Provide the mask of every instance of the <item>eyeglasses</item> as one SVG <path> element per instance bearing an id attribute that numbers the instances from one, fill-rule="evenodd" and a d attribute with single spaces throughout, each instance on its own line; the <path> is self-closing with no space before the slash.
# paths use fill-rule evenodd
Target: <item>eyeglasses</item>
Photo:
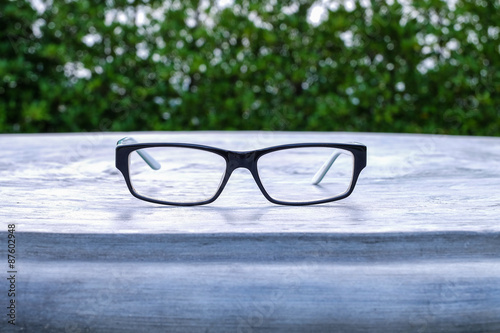
<path id="1" fill-rule="evenodd" d="M 138 143 L 133 138 L 127 137 L 118 141 L 116 148 L 116 166 L 121 172 L 132 195 L 140 199 L 159 204 L 183 206 L 200 205 L 211 203 L 219 197 L 234 170 L 241 167 L 249 170 L 264 196 L 272 203 L 286 205 L 305 205 L 325 203 L 345 198 L 352 193 L 360 173 L 366 165 L 366 146 L 361 144 L 311 143 L 289 144 L 251 151 L 237 152 L 202 145 L 182 143 Z"/>

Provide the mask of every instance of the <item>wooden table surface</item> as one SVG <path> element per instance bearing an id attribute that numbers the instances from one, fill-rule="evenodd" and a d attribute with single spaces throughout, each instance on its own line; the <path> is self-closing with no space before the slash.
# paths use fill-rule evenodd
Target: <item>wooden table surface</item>
<path id="1" fill-rule="evenodd" d="M 6 268 L 8 224 L 16 224 L 16 326 L 8 325 L 5 314 L 0 325 L 0 331 L 51 332 L 372 332 L 500 332 L 500 138 L 391 134 L 283 132 L 144 132 L 140 133 L 92 133 L 40 135 L 0 135 L 1 254 Z M 368 146 L 368 162 L 352 195 L 345 200 L 321 205 L 300 207 L 274 205 L 264 198 L 247 169 L 236 169 L 219 200 L 206 206 L 174 207 L 151 204 L 132 197 L 114 163 L 115 143 L 124 136 L 132 136 L 141 142 L 179 142 L 200 143 L 233 150 L 249 150 L 287 143 L 312 142 L 362 142 Z M 6 314 L 8 284 L 2 284 L 0 304 Z M 4 268 L 2 280 L 8 277 Z"/>

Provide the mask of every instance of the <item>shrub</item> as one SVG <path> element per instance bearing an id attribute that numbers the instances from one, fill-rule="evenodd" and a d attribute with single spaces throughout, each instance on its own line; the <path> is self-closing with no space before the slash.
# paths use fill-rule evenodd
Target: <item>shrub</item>
<path id="1" fill-rule="evenodd" d="M 0 131 L 5 132 L 27 132 L 165 130 L 232 129 L 411 132 L 480 135 L 498 135 L 500 127 L 500 54 L 499 39 L 500 5 L 497 1 L 459 0 L 452 6 L 437 0 L 416 1 L 410 6 L 394 1 L 352 1 L 323 8 L 323 16 L 313 22 L 314 14 L 322 11 L 319 5 L 311 1 L 236 0 L 228 7 L 196 1 L 100 1 L 80 0 L 54 3 L 37 11 L 24 1 L 4 1 L 0 6 L 0 19 L 5 22 L 0 39 L 2 81 L 0 85 Z"/>

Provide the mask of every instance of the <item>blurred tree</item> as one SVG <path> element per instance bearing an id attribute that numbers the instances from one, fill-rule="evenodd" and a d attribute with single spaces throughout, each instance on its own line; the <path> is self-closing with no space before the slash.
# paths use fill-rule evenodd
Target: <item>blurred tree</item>
<path id="1" fill-rule="evenodd" d="M 2 81 L 0 88 L 0 130 L 4 132 L 31 131 L 237 129 L 376 131 L 498 135 L 500 127 L 500 57 L 499 39 L 500 5 L 498 1 L 458 0 L 452 5 L 440 0 L 405 2 L 376 0 L 368 1 L 332 1 L 328 3 L 302 0 L 234 0 L 231 6 L 222 6 L 220 1 L 109 0 L 105 1 L 82 0 L 51 3 L 37 14 L 26 1 L 3 2 L 0 8 L 1 19 L 7 23 L 0 36 Z"/>
<path id="2" fill-rule="evenodd" d="M 0 18 L 2 25 L 0 32 L 0 52 L 1 56 L 0 63 L 0 130 L 4 132 L 29 131 L 42 131 L 55 130 L 47 125 L 54 115 L 51 111 L 57 102 L 52 97 L 47 95 L 50 90 L 57 89 L 61 92 L 62 86 L 66 80 L 65 76 L 55 71 L 55 66 L 63 64 L 49 54 L 39 38 L 34 31 L 40 23 L 37 13 L 28 2 L 20 1 L 3 1 L 0 5 Z"/>

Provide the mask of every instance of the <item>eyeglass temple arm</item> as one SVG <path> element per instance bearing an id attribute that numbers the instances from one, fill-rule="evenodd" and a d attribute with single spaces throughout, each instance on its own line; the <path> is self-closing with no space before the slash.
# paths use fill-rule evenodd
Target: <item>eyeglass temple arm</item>
<path id="1" fill-rule="evenodd" d="M 334 152 L 322 166 L 313 177 L 310 184 L 317 185 L 320 183 L 335 161 L 341 154 L 341 152 Z"/>
<path id="2" fill-rule="evenodd" d="M 161 164 L 157 161 L 148 153 L 144 150 L 142 149 L 138 149 L 140 150 L 135 150 L 144 161 L 154 170 L 158 170 L 161 168 Z M 138 143 L 134 138 L 130 137 L 126 137 L 124 138 L 123 138 L 117 142 L 117 145 L 128 144 L 136 144 Z"/>

